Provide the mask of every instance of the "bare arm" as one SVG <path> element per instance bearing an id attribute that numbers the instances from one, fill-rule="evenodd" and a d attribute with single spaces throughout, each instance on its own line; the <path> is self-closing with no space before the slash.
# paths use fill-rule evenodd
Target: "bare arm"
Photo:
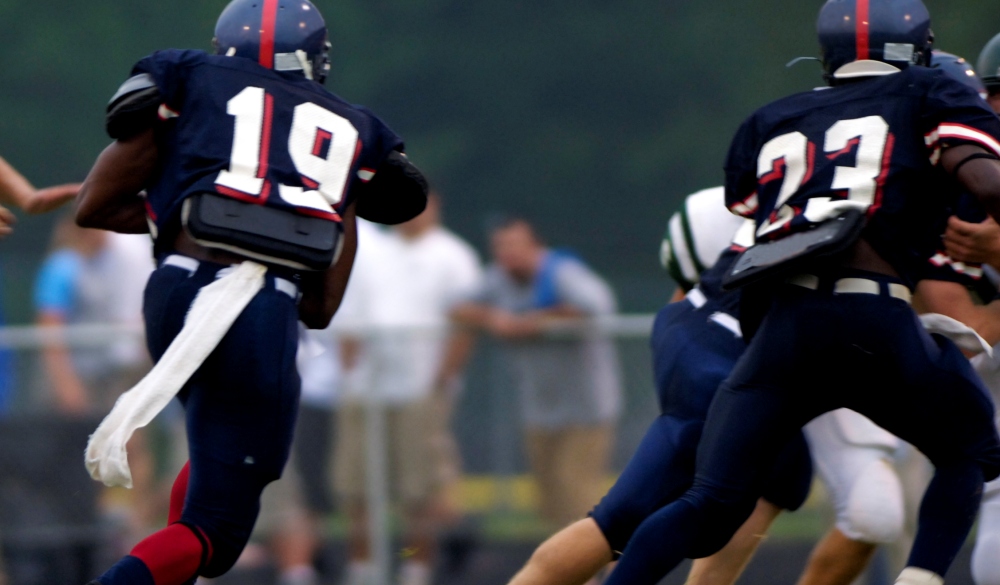
<path id="1" fill-rule="evenodd" d="M 302 322 L 311 329 L 326 329 L 340 305 L 352 270 L 357 249 L 357 234 L 355 210 L 356 204 L 352 203 L 343 216 L 344 238 L 344 246 L 339 259 L 334 266 L 323 272 L 307 273 L 303 276 L 303 296 L 299 305 L 299 315 Z"/>
<path id="2" fill-rule="evenodd" d="M 0 157 L 0 203 L 6 205 L 20 208 L 24 208 L 31 199 L 35 191 L 31 183 L 5 160 Z"/>
<path id="3" fill-rule="evenodd" d="M 61 343 L 48 344 L 43 348 L 42 357 L 51 382 L 56 402 L 56 407 L 59 412 L 69 415 L 78 415 L 86 412 L 88 405 L 87 393 L 75 370 L 69 351 L 65 344 Z M 62 328 L 65 324 L 63 317 L 59 314 L 48 312 L 42 312 L 38 318 L 38 324 L 43 327 L 56 328 Z"/>
<path id="4" fill-rule="evenodd" d="M 114 142 L 102 152 L 80 190 L 76 219 L 79 226 L 128 233 L 148 233 L 144 200 L 138 195 L 153 178 L 158 169 L 159 155 L 153 130 L 151 129 L 127 139 Z"/>
<path id="5" fill-rule="evenodd" d="M 992 346 L 1000 342 L 1000 301 L 995 301 L 986 305 L 978 305 L 974 303 L 965 287 L 957 283 L 940 281 L 924 280 L 919 283 L 916 290 L 917 294 L 915 301 L 922 312 L 939 313 L 957 320 L 972 328 Z"/>

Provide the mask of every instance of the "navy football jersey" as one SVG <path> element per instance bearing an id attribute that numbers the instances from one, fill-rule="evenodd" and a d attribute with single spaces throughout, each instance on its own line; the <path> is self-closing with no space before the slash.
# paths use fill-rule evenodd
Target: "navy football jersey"
<path id="1" fill-rule="evenodd" d="M 147 211 L 154 228 L 152 236 L 177 233 L 181 203 L 188 197 L 205 191 L 335 222 L 352 201 L 358 184 L 369 181 L 388 154 L 403 149 L 403 141 L 369 110 L 350 104 L 300 74 L 276 72 L 245 58 L 210 55 L 200 51 L 165 50 L 142 59 L 133 69 L 133 75 L 151 74 L 162 96 L 157 136 L 160 144 L 162 172 L 147 190 Z"/>
<path id="2" fill-rule="evenodd" d="M 789 96 L 760 109 L 743 124 L 732 143 L 726 165 L 726 203 L 732 212 L 756 220 L 758 242 L 776 239 L 824 221 L 850 208 L 866 210 L 869 219 L 863 235 L 911 286 L 923 276 L 927 259 L 935 254 L 936 243 L 925 235 L 941 233 L 936 226 L 948 215 L 948 198 L 936 188 L 941 147 L 963 143 L 976 144 L 1000 156 L 1000 120 L 974 91 L 938 70 L 913 66 L 897 73 Z"/>

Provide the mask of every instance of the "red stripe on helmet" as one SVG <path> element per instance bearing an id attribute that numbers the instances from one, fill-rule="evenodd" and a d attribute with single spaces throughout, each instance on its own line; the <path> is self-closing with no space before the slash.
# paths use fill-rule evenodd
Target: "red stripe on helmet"
<path id="1" fill-rule="evenodd" d="M 869 0 L 857 0 L 856 7 L 856 51 L 858 60 L 864 60 L 869 59 L 870 25 L 869 22 Z"/>
<path id="2" fill-rule="evenodd" d="M 275 32 L 279 0 L 264 0 L 262 12 L 260 49 L 259 62 L 262 66 L 269 68 L 274 68 L 275 42 Z"/>

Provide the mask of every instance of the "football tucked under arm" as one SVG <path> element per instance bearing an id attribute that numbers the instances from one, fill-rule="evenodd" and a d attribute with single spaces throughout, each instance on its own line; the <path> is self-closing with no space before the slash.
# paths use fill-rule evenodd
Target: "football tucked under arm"
<path id="1" fill-rule="evenodd" d="M 404 153 L 394 151 L 388 155 L 371 180 L 361 188 L 357 200 L 357 216 L 376 223 L 394 225 L 406 222 L 420 215 L 426 207 L 429 188 L 428 183 L 422 172 L 410 161 Z"/>
<path id="2" fill-rule="evenodd" d="M 146 73 L 142 73 L 127 80 L 112 98 L 107 107 L 106 126 L 107 133 L 114 139 L 127 139 L 152 127 L 157 119 L 157 111 L 162 102 L 161 94 L 152 76 Z"/>

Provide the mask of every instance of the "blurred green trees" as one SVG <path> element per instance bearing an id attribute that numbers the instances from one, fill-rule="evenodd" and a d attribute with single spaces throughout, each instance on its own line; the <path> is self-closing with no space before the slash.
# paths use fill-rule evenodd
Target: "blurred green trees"
<path id="1" fill-rule="evenodd" d="M 492 213 L 518 213 L 537 221 L 544 236 L 556 245 L 573 247 L 613 280 L 628 310 L 653 310 L 666 299 L 671 287 L 656 265 L 658 242 L 667 215 L 686 192 L 721 183 L 721 164 L 732 133 L 745 115 L 771 99 L 821 83 L 819 65 L 807 62 L 788 70 L 783 65 L 794 57 L 817 53 L 813 24 L 820 0 L 682 2 L 675 0 L 511 0 L 504 2 L 441 0 L 317 0 L 332 30 L 335 69 L 327 86 L 347 99 L 369 105 L 407 139 L 411 157 L 426 168 L 446 199 L 448 223 L 481 246 L 483 224 Z M 215 19 L 226 0 L 173 0 L 169 2 L 124 2 L 52 0 L 0 1 L 0 152 L 38 184 L 81 179 L 105 142 L 102 114 L 105 103 L 137 59 L 159 47 L 208 47 Z M 939 47 L 971 58 L 1000 27 L 1000 11 L 995 0 L 930 1 Z M 16 236 L 0 244 L 4 286 L 15 320 L 29 319 L 27 294 L 37 261 L 47 244 L 50 218 L 23 220 Z"/>

